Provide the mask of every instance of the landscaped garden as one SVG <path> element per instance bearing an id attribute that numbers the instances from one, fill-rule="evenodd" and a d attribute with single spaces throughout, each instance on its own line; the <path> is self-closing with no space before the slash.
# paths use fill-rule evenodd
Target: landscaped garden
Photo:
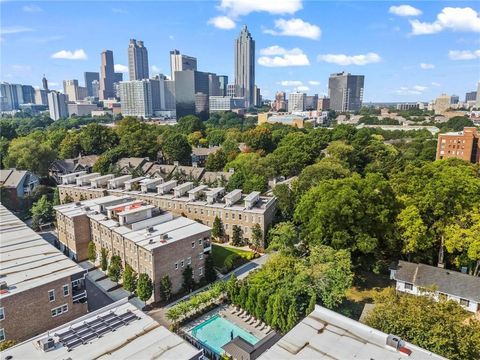
<path id="1" fill-rule="evenodd" d="M 255 253 L 252 251 L 238 248 L 230 247 L 214 244 L 212 244 L 212 253 L 214 265 L 217 268 L 223 273 L 228 272 L 246 263 L 251 260 L 255 257 Z"/>

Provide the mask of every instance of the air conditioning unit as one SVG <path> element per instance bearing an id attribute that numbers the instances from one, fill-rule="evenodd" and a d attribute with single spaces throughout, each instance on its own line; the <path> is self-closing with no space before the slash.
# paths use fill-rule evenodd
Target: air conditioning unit
<path id="1" fill-rule="evenodd" d="M 8 286 L 6 281 L 0 281 L 0 290 L 8 290 Z"/>
<path id="2" fill-rule="evenodd" d="M 41 350 L 45 352 L 47 352 L 55 348 L 55 341 L 54 339 L 49 337 L 50 338 L 45 338 L 38 340 L 38 344 Z"/>

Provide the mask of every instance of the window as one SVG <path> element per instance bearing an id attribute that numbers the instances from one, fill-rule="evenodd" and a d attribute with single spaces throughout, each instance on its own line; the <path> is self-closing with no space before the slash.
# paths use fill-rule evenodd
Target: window
<path id="1" fill-rule="evenodd" d="M 461 298 L 460 301 L 460 305 L 467 307 L 469 306 L 469 300 Z"/>
<path id="2" fill-rule="evenodd" d="M 187 265 L 190 265 L 191 263 L 191 257 L 188 257 L 187 260 Z"/>
<path id="3" fill-rule="evenodd" d="M 199 254 L 199 259 L 202 260 L 204 255 L 203 252 Z"/>
<path id="4" fill-rule="evenodd" d="M 405 283 L 404 286 L 405 290 L 413 290 L 413 284 L 409 283 Z"/>
<path id="5" fill-rule="evenodd" d="M 198 269 L 199 276 L 202 276 L 203 274 L 203 268 L 202 267 Z"/>
<path id="6" fill-rule="evenodd" d="M 178 268 L 178 262 L 176 262 L 175 265 L 175 270 L 179 269 Z"/>
<path id="7" fill-rule="evenodd" d="M 51 310 L 52 317 L 55 317 L 67 312 L 68 312 L 68 306 L 69 305 L 65 304 L 64 305 L 57 307 Z"/>
<path id="8" fill-rule="evenodd" d="M 3 328 L 1 329 L 0 330 L 0 341 L 4 341 L 5 339 L 5 332 Z"/>
<path id="9" fill-rule="evenodd" d="M 63 286 L 63 292 L 64 296 L 68 296 L 69 294 L 69 288 L 68 284 L 67 284 Z"/>
<path id="10" fill-rule="evenodd" d="M 181 262 L 181 266 L 183 269 L 184 265 L 184 260 L 182 260 Z"/>
<path id="11" fill-rule="evenodd" d="M 202 245 L 202 239 L 199 239 L 198 242 L 199 245 Z"/>
<path id="12" fill-rule="evenodd" d="M 4 320 L 5 318 L 5 312 L 3 307 L 1 308 L 0 309 L 0 320 Z"/>
<path id="13" fill-rule="evenodd" d="M 196 247 L 195 246 L 195 241 L 193 241 L 192 244 L 192 248 Z"/>
<path id="14" fill-rule="evenodd" d="M 55 300 L 55 290 L 49 290 L 48 293 L 48 297 L 50 302 L 56 301 Z"/>

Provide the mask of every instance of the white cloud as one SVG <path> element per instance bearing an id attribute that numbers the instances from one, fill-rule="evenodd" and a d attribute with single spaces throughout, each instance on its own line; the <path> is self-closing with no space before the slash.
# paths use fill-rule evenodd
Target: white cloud
<path id="1" fill-rule="evenodd" d="M 161 73 L 161 69 L 155 65 L 152 65 L 151 67 L 151 71 L 155 74 Z"/>
<path id="2" fill-rule="evenodd" d="M 434 86 L 438 87 L 442 85 L 441 84 L 436 82 L 432 82 L 431 85 Z"/>
<path id="3" fill-rule="evenodd" d="M 271 14 L 293 14 L 302 8 L 302 0 L 222 0 L 219 8 L 227 13 L 232 17 L 247 15 L 253 12 L 267 12 Z"/>
<path id="4" fill-rule="evenodd" d="M 298 86 L 294 89 L 297 91 L 308 91 L 311 89 L 307 86 Z"/>
<path id="5" fill-rule="evenodd" d="M 122 8 L 112 8 L 112 12 L 114 13 L 121 14 L 128 14 L 128 11 Z"/>
<path id="6" fill-rule="evenodd" d="M 27 27 L 21 26 L 13 26 L 9 27 L 2 27 L 0 30 L 0 34 L 3 35 L 20 33 L 25 32 L 30 32 L 34 30 L 32 29 Z"/>
<path id="7" fill-rule="evenodd" d="M 31 70 L 31 66 L 27 65 L 23 65 L 15 64 L 11 66 L 12 70 L 16 72 L 29 72 Z"/>
<path id="8" fill-rule="evenodd" d="M 426 70 L 430 69 L 434 69 L 435 67 L 435 65 L 434 64 L 424 63 L 420 63 L 420 68 Z"/>
<path id="9" fill-rule="evenodd" d="M 472 50 L 474 51 L 466 50 L 450 50 L 448 54 L 449 58 L 452 60 L 471 60 L 475 59 L 480 58 L 480 49 L 478 50 Z"/>
<path id="10" fill-rule="evenodd" d="M 375 53 L 369 53 L 365 54 L 362 54 L 349 56 L 344 54 L 324 54 L 318 55 L 317 60 L 320 61 L 324 61 L 329 63 L 333 63 L 339 65 L 364 65 L 372 63 L 376 63 L 381 61 L 381 57 Z"/>
<path id="11" fill-rule="evenodd" d="M 319 26 L 311 24 L 302 20 L 302 19 L 296 18 L 287 20 L 283 19 L 279 19 L 275 20 L 275 30 L 270 29 L 264 30 L 264 32 L 272 35 L 289 36 L 295 36 L 307 38 L 315 40 L 319 39 L 321 35 L 321 30 Z"/>
<path id="12" fill-rule="evenodd" d="M 73 51 L 67 50 L 62 50 L 55 53 L 51 55 L 51 58 L 57 59 L 78 60 L 85 60 L 88 58 L 87 55 L 83 49 L 78 49 Z"/>
<path id="13" fill-rule="evenodd" d="M 235 28 L 236 26 L 235 22 L 230 18 L 227 16 L 218 16 L 208 20 L 208 24 L 212 25 L 220 29 L 229 30 Z"/>
<path id="14" fill-rule="evenodd" d="M 260 50 L 260 54 L 263 55 L 258 59 L 258 63 L 263 66 L 268 67 L 276 67 L 299 66 L 306 66 L 310 65 L 309 59 L 305 53 L 300 49 L 296 48 L 288 50 L 276 45 Z"/>
<path id="15" fill-rule="evenodd" d="M 120 64 L 115 64 L 114 67 L 114 71 L 116 72 L 123 73 L 127 73 L 128 71 L 128 67 L 124 65 Z"/>
<path id="16" fill-rule="evenodd" d="M 391 13 L 400 16 L 418 16 L 422 14 L 422 11 L 416 8 L 409 5 L 401 5 L 399 6 L 391 6 L 389 9 L 389 13 Z"/>
<path id="17" fill-rule="evenodd" d="M 476 32 L 480 32 L 480 17 L 479 13 L 470 7 L 458 8 L 446 7 L 437 15 L 437 19 L 432 23 L 425 22 L 421 22 L 418 20 L 411 20 L 410 23 L 412 27 L 411 35 L 420 35 L 437 33 L 447 29 L 455 31 Z"/>
<path id="18" fill-rule="evenodd" d="M 169 35 L 169 39 L 171 40 L 174 40 L 174 35 Z"/>
<path id="19" fill-rule="evenodd" d="M 317 86 L 321 84 L 320 81 L 312 80 L 308 81 L 309 84 L 313 86 Z"/>
<path id="20" fill-rule="evenodd" d="M 303 85 L 303 83 L 302 81 L 294 80 L 284 80 L 279 83 L 280 85 L 288 87 L 295 86 L 299 86 Z"/>
<path id="21" fill-rule="evenodd" d="M 22 9 L 24 12 L 35 13 L 42 12 L 43 10 L 42 8 L 36 5 L 24 5 L 22 8 Z"/>
<path id="22" fill-rule="evenodd" d="M 399 88 L 400 89 L 394 91 L 395 94 L 400 95 L 419 95 L 421 94 L 428 89 L 428 87 L 420 85 L 415 85 L 411 87 L 407 87 L 403 86 Z"/>

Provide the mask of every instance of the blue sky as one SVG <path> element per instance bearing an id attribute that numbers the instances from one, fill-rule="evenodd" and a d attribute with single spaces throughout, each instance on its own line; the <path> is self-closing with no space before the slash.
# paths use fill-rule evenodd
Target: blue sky
<path id="1" fill-rule="evenodd" d="M 148 49 L 151 74 L 161 72 L 169 75 L 169 50 L 176 48 L 183 53 L 197 57 L 199 70 L 225 74 L 233 81 L 233 41 L 245 23 L 256 41 L 256 81 L 265 98 L 272 98 L 275 92 L 281 90 L 323 94 L 327 92 L 328 74 L 345 70 L 355 74 L 365 74 L 365 101 L 401 101 L 430 100 L 443 92 L 460 95 L 463 100 L 466 91 L 474 91 L 480 78 L 480 2 L 458 1 L 454 2 L 428 1 L 401 2 L 385 1 L 222 0 L 214 1 L 8 1 L 2 0 L 1 5 L 1 80 L 38 86 L 44 72 L 53 88 L 61 89 L 63 79 L 78 79 L 83 83 L 83 71 L 99 71 L 101 49 L 113 50 L 115 64 L 127 65 L 127 49 L 129 38 L 143 39 Z"/>

